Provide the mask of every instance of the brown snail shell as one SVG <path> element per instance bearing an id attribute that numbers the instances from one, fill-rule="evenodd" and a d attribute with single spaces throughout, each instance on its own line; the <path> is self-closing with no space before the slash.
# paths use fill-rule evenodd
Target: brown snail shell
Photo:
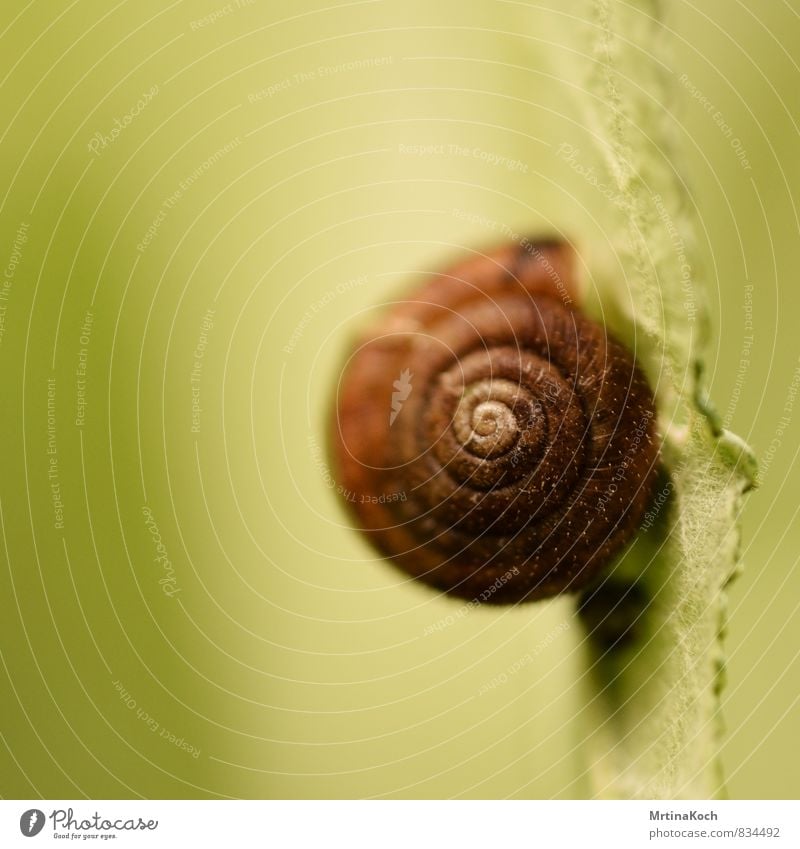
<path id="1" fill-rule="evenodd" d="M 393 304 L 356 347 L 346 363 L 337 391 L 331 450 L 337 484 L 360 529 L 382 553 L 410 575 L 445 592 L 468 599 L 500 604 L 537 599 L 580 589 L 593 580 L 635 533 L 652 494 L 658 454 L 652 393 L 629 352 L 575 307 L 571 252 L 563 243 L 523 241 L 464 262 L 431 278 L 404 300 Z"/>

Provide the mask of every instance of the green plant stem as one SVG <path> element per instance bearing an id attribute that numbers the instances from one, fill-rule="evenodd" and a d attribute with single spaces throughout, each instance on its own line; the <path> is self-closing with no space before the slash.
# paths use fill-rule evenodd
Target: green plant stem
<path id="1" fill-rule="evenodd" d="M 722 638 L 725 626 L 726 586 L 738 570 L 738 522 L 743 494 L 752 485 L 756 466 L 747 446 L 720 427 L 703 391 L 703 357 L 708 325 L 694 235 L 697 231 L 687 191 L 673 164 L 675 121 L 667 106 L 677 80 L 667 59 L 670 38 L 661 18 L 663 4 L 654 0 L 597 0 L 593 7 L 594 69 L 588 82 L 587 113 L 611 182 L 622 200 L 610 209 L 608 230 L 621 263 L 633 308 L 627 312 L 638 358 L 657 392 L 666 498 L 647 532 L 643 532 L 616 568 L 613 578 L 634 584 L 645 601 L 630 630 L 633 638 L 611 647 L 597 636 L 601 629 L 586 629 L 592 691 L 589 695 L 592 728 L 588 749 L 594 794 L 616 798 L 712 798 L 726 794 L 719 759 L 721 734 L 720 699 L 724 669 Z M 603 611 L 595 611 L 586 622 L 597 622 Z M 687 262 L 692 271 L 690 280 L 684 272 Z"/>

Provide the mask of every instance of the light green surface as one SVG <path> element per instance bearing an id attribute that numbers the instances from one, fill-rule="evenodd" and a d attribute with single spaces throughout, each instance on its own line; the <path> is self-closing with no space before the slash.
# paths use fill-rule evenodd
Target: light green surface
<path id="1" fill-rule="evenodd" d="M 400 292 L 414 273 L 441 266 L 463 247 L 495 242 L 504 232 L 564 231 L 599 257 L 606 242 L 603 198 L 557 151 L 565 141 L 588 151 L 569 53 L 581 47 L 585 23 L 522 4 L 368 2 L 330 7 L 256 1 L 199 28 L 197 21 L 225 4 L 76 3 L 55 14 L 44 2 L 2 10 L 2 266 L 11 262 L 18 226 L 29 224 L 7 299 L 0 348 L 6 414 L 2 420 L 1 689 L 0 794 L 9 797 L 375 796 L 583 796 L 581 636 L 566 599 L 508 611 L 463 609 L 405 581 L 349 532 L 313 445 L 323 446 L 326 409 L 348 340 L 368 309 Z M 675 4 L 675 96 L 684 154 L 676 166 L 687 176 L 699 216 L 714 334 L 709 365 L 712 398 L 729 422 L 764 458 L 762 487 L 748 501 L 744 524 L 745 573 L 732 590 L 724 760 L 732 797 L 796 797 L 800 773 L 791 753 L 800 730 L 797 709 L 797 474 L 800 344 L 792 319 L 800 305 L 793 277 L 798 259 L 798 68 L 790 53 L 800 34 L 797 5 L 720 3 Z M 91 138 L 109 132 L 154 85 L 159 90 L 110 144 L 92 153 Z M 198 341 L 208 336 L 199 374 L 199 432 L 192 433 L 192 373 Z M 47 469 L 56 456 L 65 528 L 57 528 Z M 79 353 L 86 348 L 86 423 L 77 427 Z M 144 519 L 149 506 L 176 578 L 172 585 Z M 48 378 L 55 378 L 55 455 L 48 455 Z M 747 284 L 752 284 L 752 330 L 745 324 Z M 80 340 L 87 310 L 94 314 L 88 345 Z M 483 687 L 513 668 L 506 682 L 478 696 Z M 741 139 L 751 170 L 738 157 L 731 138 Z M 520 165 L 489 164 L 480 152 Z M 416 156 L 409 146 L 445 146 Z M 747 366 L 739 352 L 752 332 Z M 153 239 L 136 249 L 160 217 Z"/>

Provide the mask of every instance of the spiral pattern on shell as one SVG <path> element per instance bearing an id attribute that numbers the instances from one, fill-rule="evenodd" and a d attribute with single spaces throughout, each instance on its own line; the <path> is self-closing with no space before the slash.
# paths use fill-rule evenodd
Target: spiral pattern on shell
<path id="1" fill-rule="evenodd" d="M 658 455 L 652 394 L 629 352 L 576 308 L 569 249 L 559 242 L 522 242 L 466 262 L 433 277 L 407 299 L 393 304 L 351 353 L 338 386 L 331 454 L 339 487 L 357 523 L 379 551 L 412 576 L 450 594 L 491 604 L 543 598 L 579 589 L 594 579 L 634 534 L 651 497 Z"/>

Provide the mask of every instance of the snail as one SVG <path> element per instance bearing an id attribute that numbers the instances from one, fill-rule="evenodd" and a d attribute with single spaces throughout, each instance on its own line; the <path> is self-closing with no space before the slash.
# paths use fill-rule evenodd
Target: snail
<path id="1" fill-rule="evenodd" d="M 390 306 L 354 347 L 339 378 L 330 437 L 330 452 L 335 477 L 356 525 L 378 550 L 409 575 L 447 594 L 491 604 L 511 604 L 577 591 L 591 584 L 633 538 L 652 495 L 659 460 L 653 394 L 630 352 L 575 306 L 574 255 L 565 242 L 526 240 L 479 254 L 427 279 L 416 291 Z"/>

